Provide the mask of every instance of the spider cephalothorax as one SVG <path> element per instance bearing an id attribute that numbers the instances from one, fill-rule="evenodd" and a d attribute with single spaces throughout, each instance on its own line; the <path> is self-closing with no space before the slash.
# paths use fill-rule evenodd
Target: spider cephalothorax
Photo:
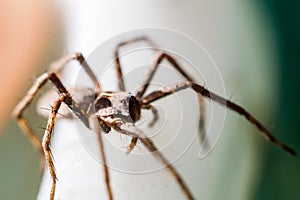
<path id="1" fill-rule="evenodd" d="M 102 133 L 108 133 L 112 129 L 118 132 L 132 137 L 131 143 L 129 144 L 127 153 L 131 152 L 138 140 L 164 165 L 175 179 L 181 189 L 189 200 L 195 199 L 192 194 L 189 188 L 172 164 L 169 164 L 167 160 L 152 141 L 139 128 L 135 126 L 135 122 L 141 118 L 141 109 L 147 109 L 151 110 L 154 116 L 149 125 L 150 127 L 158 120 L 158 111 L 150 104 L 153 102 L 188 88 L 193 90 L 198 95 L 200 119 L 199 125 L 200 133 L 205 136 L 204 117 L 204 104 L 203 99 L 208 98 L 234 111 L 243 116 L 251 123 L 259 129 L 266 138 L 291 155 L 296 155 L 295 151 L 277 139 L 252 115 L 240 106 L 210 91 L 202 86 L 197 84 L 193 78 L 189 75 L 183 69 L 172 56 L 159 50 L 157 51 L 157 56 L 146 78 L 136 94 L 132 94 L 125 92 L 125 88 L 121 66 L 118 54 L 119 48 L 130 43 L 141 41 L 145 41 L 152 45 L 154 43 L 144 37 L 140 37 L 118 44 L 114 53 L 115 57 L 115 64 L 117 75 L 119 82 L 119 91 L 103 92 L 101 85 L 82 55 L 79 53 L 67 55 L 52 64 L 49 70 L 50 72 L 42 74 L 32 86 L 26 95 L 16 107 L 13 114 L 18 123 L 35 147 L 43 153 L 52 178 L 52 184 L 50 196 L 50 200 L 54 200 L 57 179 L 52 155 L 50 147 L 53 130 L 58 111 L 61 107 L 62 103 L 66 104 L 70 111 L 90 129 L 96 133 L 98 137 L 100 152 L 102 159 L 106 186 L 109 199 L 113 200 L 113 194 L 111 189 L 108 169 L 106 164 L 105 153 L 102 140 Z M 52 107 L 51 112 L 49 116 L 42 143 L 38 139 L 23 116 L 23 112 L 33 100 L 41 88 L 49 80 L 58 91 L 59 97 Z M 80 88 L 80 94 L 87 93 L 79 99 L 73 98 L 70 91 L 62 83 L 58 75 L 66 64 L 70 61 L 75 59 L 79 61 L 81 65 L 93 82 L 96 90 L 95 92 L 87 88 Z M 172 85 L 168 86 L 145 95 L 147 89 L 162 60 L 166 60 L 172 64 L 170 65 L 182 75 L 185 81 Z"/>
<path id="2" fill-rule="evenodd" d="M 101 93 L 98 99 L 96 100 L 95 107 L 97 115 L 101 118 L 106 118 L 110 117 L 113 118 L 117 118 L 121 120 L 134 123 L 135 122 L 140 119 L 140 112 L 141 108 L 140 103 L 135 97 L 129 93 L 123 92 L 104 92 L 106 93 Z"/>
<path id="3" fill-rule="evenodd" d="M 114 123 L 121 122 L 129 122 L 134 124 L 136 121 L 140 119 L 141 108 L 141 104 L 132 94 L 125 92 L 115 92 L 110 91 L 99 94 L 99 96 L 95 101 L 95 108 L 96 116 L 98 117 L 100 125 L 102 129 L 107 134 L 111 129 L 109 125 L 105 122 L 111 122 L 109 123 L 116 122 Z"/>

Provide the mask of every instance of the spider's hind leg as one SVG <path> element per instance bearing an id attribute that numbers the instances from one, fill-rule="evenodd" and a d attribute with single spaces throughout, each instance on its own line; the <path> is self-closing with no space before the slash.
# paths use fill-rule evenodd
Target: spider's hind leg
<path id="1" fill-rule="evenodd" d="M 149 38 L 145 37 L 138 37 L 119 43 L 116 47 L 114 51 L 114 61 L 115 65 L 116 73 L 118 80 L 118 86 L 120 91 L 125 91 L 125 84 L 124 82 L 122 69 L 120 59 L 119 52 L 122 47 L 133 43 L 142 42 L 142 41 L 146 42 L 151 46 L 155 47 L 156 46 Z"/>
<path id="2" fill-rule="evenodd" d="M 175 70 L 181 74 L 186 80 L 191 82 L 195 82 L 194 80 L 184 69 L 176 60 L 176 59 L 169 54 L 161 51 L 159 51 L 156 58 L 155 58 L 154 62 L 147 75 L 142 85 L 139 89 L 136 94 L 137 99 L 142 99 L 144 95 L 150 84 L 150 83 L 154 76 L 158 68 L 164 60 L 167 60 Z M 205 106 L 204 97 L 200 94 L 198 94 L 199 114 L 199 135 L 200 143 L 204 145 L 205 148 L 208 148 L 209 146 L 206 135 L 206 129 L 205 125 L 206 121 L 205 112 Z"/>

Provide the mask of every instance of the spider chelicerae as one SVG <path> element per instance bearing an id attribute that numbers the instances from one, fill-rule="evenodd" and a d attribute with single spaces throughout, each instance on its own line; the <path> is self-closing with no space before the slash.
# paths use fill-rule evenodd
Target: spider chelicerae
<path id="1" fill-rule="evenodd" d="M 105 152 L 102 139 L 102 133 L 109 133 L 112 129 L 118 132 L 132 137 L 131 142 L 128 146 L 127 153 L 130 153 L 136 145 L 138 140 L 166 167 L 184 193 L 187 199 L 191 200 L 195 199 L 187 185 L 174 167 L 169 163 L 156 146 L 134 123 L 141 118 L 141 109 L 147 109 L 151 111 L 154 117 L 149 125 L 152 126 L 158 119 L 158 113 L 156 109 L 151 103 L 185 89 L 190 88 L 198 95 L 199 111 L 200 117 L 199 126 L 200 138 L 205 138 L 205 132 L 204 98 L 210 99 L 234 111 L 243 116 L 250 122 L 257 127 L 266 138 L 285 151 L 292 155 L 296 155 L 295 151 L 277 139 L 252 115 L 240 106 L 212 92 L 200 85 L 188 74 L 184 70 L 172 56 L 160 50 L 157 51 L 157 55 L 151 68 L 142 85 L 134 95 L 128 93 L 125 89 L 122 70 L 119 58 L 119 51 L 121 47 L 132 43 L 144 41 L 152 45 L 154 44 L 151 40 L 146 37 L 139 37 L 120 43 L 116 47 L 114 53 L 116 74 L 119 81 L 118 83 L 119 91 L 104 91 L 90 67 L 81 53 L 70 54 L 52 63 L 47 72 L 40 75 L 24 97 L 15 108 L 13 115 L 17 120 L 20 127 L 32 143 L 44 156 L 51 175 L 52 181 L 50 196 L 50 200 L 54 200 L 57 178 L 50 146 L 53 130 L 59 109 L 64 102 L 73 114 L 88 128 L 97 134 L 99 145 L 103 163 L 104 179 L 106 186 L 109 199 L 113 200 L 113 193 L 110 184 L 110 180 L 108 168 L 106 164 Z M 30 105 L 34 98 L 41 89 L 48 81 L 57 89 L 59 97 L 52 107 L 42 141 L 41 142 L 30 127 L 23 115 L 24 110 Z M 62 83 L 60 79 L 60 73 L 66 64 L 72 60 L 77 60 L 93 82 L 95 88 L 89 96 L 78 101 L 74 100 L 70 91 Z M 163 60 L 167 60 L 187 81 L 174 84 L 144 95 L 155 73 Z M 86 91 L 91 90 L 87 88 Z"/>

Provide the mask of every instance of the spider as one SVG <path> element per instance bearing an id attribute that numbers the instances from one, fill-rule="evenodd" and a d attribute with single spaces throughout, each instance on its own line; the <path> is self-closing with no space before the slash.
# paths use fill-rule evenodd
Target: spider
<path id="1" fill-rule="evenodd" d="M 128 147 L 127 152 L 129 154 L 136 145 L 138 140 L 155 156 L 158 161 L 165 165 L 169 172 L 175 179 L 187 199 L 191 200 L 195 199 L 186 183 L 174 167 L 170 164 L 164 156 L 158 149 L 151 139 L 146 136 L 135 124 L 141 117 L 141 109 L 147 109 L 152 111 L 154 117 L 150 124 L 151 127 L 158 119 L 158 113 L 156 109 L 151 103 L 185 89 L 190 88 L 198 95 L 200 118 L 199 127 L 202 139 L 205 135 L 204 120 L 204 104 L 203 99 L 208 98 L 226 107 L 243 116 L 251 123 L 258 128 L 265 137 L 283 150 L 292 155 L 296 155 L 295 151 L 274 137 L 255 117 L 240 106 L 210 91 L 197 83 L 184 70 L 172 56 L 160 50 L 156 51 L 157 55 L 151 68 L 142 85 L 134 95 L 130 93 L 126 92 L 123 77 L 122 70 L 119 58 L 119 51 L 121 47 L 129 44 L 143 41 L 153 45 L 154 43 L 146 37 L 139 37 L 118 44 L 115 49 L 114 53 L 116 74 L 119 81 L 118 86 L 120 91 L 103 91 L 101 86 L 85 59 L 81 53 L 76 53 L 68 55 L 52 63 L 49 68 L 49 71 L 40 75 L 24 97 L 15 108 L 13 115 L 16 119 L 20 127 L 35 147 L 44 155 L 46 163 L 49 169 L 52 180 L 50 196 L 50 200 L 54 200 L 57 178 L 50 146 L 53 130 L 56 121 L 57 115 L 62 103 L 66 104 L 72 113 L 88 128 L 97 134 L 100 150 L 100 155 L 102 156 L 104 176 L 107 192 L 109 199 L 113 200 L 113 193 L 110 184 L 110 180 L 108 168 L 106 164 L 105 152 L 102 139 L 102 133 L 109 133 L 112 129 L 120 133 L 132 137 L 131 142 Z M 42 141 L 38 139 L 23 116 L 23 112 L 29 105 L 40 90 L 49 81 L 58 91 L 58 98 L 52 107 Z M 92 93 L 77 101 L 73 98 L 69 90 L 63 85 L 59 75 L 64 66 L 71 60 L 77 60 L 93 82 L 96 90 L 84 89 Z M 156 71 L 163 60 L 167 60 L 186 80 L 163 88 L 144 95 Z"/>

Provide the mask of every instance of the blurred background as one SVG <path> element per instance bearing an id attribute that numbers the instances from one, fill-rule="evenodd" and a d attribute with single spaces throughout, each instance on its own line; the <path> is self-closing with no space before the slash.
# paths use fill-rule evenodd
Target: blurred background
<path id="1" fill-rule="evenodd" d="M 300 149 L 300 129 L 297 123 L 299 119 L 298 114 L 300 110 L 299 100 L 299 62 L 298 55 L 300 43 L 300 15 L 298 11 L 300 7 L 300 3 L 295 1 L 265 0 L 246 0 L 238 3 L 234 0 L 221 2 L 223 7 L 216 7 L 217 3 L 208 3 L 203 0 L 203 7 L 194 7 L 195 11 L 199 10 L 206 11 L 203 15 L 211 12 L 215 14 L 215 18 L 196 19 L 193 23 L 205 28 L 198 32 L 188 34 L 198 41 L 203 42 L 217 63 L 224 78 L 225 86 L 228 95 L 233 94 L 233 99 L 251 111 L 280 139 L 291 146 L 299 153 Z M 22 97 L 37 75 L 46 70 L 48 64 L 64 53 L 66 40 L 69 40 L 70 31 L 65 37 L 63 29 L 67 29 L 62 21 L 60 13 L 47 1 L 37 2 L 33 0 L 19 1 L 11 1 L 5 0 L 0 2 L 0 54 L 2 62 L 0 80 L 1 85 L 0 90 L 1 101 L 0 108 L 0 199 L 35 199 L 38 192 L 42 174 L 39 170 L 39 155 L 19 129 L 15 121 L 11 119 L 10 114 L 13 108 Z M 216 168 L 224 168 L 209 171 L 211 178 L 215 180 L 214 188 L 207 189 L 208 199 L 260 199 L 264 200 L 285 199 L 298 199 L 300 195 L 300 157 L 293 158 L 264 140 L 254 128 L 234 114 L 228 114 L 224 132 L 215 150 L 210 156 L 207 161 L 213 158 L 220 158 L 219 152 L 225 152 Z M 35 106 L 31 106 L 30 111 L 25 114 L 30 120 L 36 132 L 42 134 L 46 121 L 35 114 Z M 175 0 L 173 4 L 179 4 L 178 10 L 188 8 L 186 4 Z M 184 25 L 171 27 L 184 33 Z M 72 10 L 65 9 L 63 14 L 72 15 Z M 110 18 L 106 18 L 106 23 L 110 23 Z M 186 20 L 186 25 L 193 22 Z M 104 3 L 102 9 L 107 9 Z M 199 180 L 205 184 L 206 180 Z M 156 10 L 158 14 L 162 10 Z"/>

